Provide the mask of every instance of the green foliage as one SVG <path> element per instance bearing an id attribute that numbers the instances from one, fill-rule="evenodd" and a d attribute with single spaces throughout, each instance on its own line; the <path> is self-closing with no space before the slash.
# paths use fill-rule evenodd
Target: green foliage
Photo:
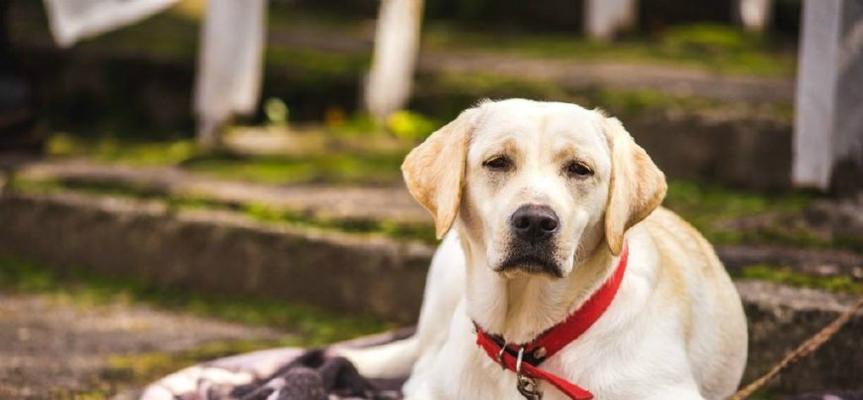
<path id="1" fill-rule="evenodd" d="M 197 155 L 196 144 L 190 140 L 158 141 L 150 141 L 121 139 L 109 136 L 96 139 L 86 139 L 62 133 L 50 136 L 46 144 L 46 153 L 51 156 L 65 157 L 74 156 L 84 156 L 98 161 L 111 162 L 120 162 L 135 165 L 166 165 L 175 164 Z"/>
<path id="2" fill-rule="evenodd" d="M 424 138 L 432 133 L 435 129 L 436 125 L 433 121 L 418 113 L 404 110 L 393 113 L 387 119 L 386 124 L 389 131 L 399 138 L 410 140 L 415 140 Z"/>
<path id="3" fill-rule="evenodd" d="M 277 126 L 286 126 L 289 120 L 289 110 L 286 104 L 281 99 L 275 98 L 269 98 L 264 103 L 264 111 L 269 124 Z"/>

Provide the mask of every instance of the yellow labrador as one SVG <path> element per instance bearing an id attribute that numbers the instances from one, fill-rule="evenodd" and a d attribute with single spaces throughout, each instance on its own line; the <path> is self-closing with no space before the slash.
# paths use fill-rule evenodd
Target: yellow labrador
<path id="1" fill-rule="evenodd" d="M 672 212 L 660 207 L 667 187 L 663 174 L 617 120 L 572 104 L 512 99 L 478 104 L 430 136 L 407 156 L 402 168 L 409 191 L 433 215 L 438 237 L 445 237 L 432 262 L 416 335 L 403 341 L 371 349 L 345 353 L 365 375 L 382 377 L 411 374 L 402 391 L 408 399 L 523 399 L 514 365 L 520 344 L 534 342 L 548 331 L 556 331 L 571 314 L 579 312 L 597 292 L 606 291 L 610 277 L 625 263 L 625 271 L 609 305 L 587 330 L 539 363 L 535 357 L 529 361 L 543 370 L 591 393 L 597 399 L 721 399 L 733 393 L 739 384 L 747 355 L 747 325 L 738 294 L 711 246 L 698 232 Z M 520 371 L 529 397 L 552 399 L 580 398 L 553 386 L 548 379 Z M 502 358 L 477 345 L 478 329 L 508 347 L 501 355 L 512 364 L 501 369 Z"/>

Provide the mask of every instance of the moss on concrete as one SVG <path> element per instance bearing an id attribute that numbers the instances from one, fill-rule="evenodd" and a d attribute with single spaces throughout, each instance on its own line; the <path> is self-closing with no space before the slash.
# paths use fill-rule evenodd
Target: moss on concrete
<path id="1" fill-rule="evenodd" d="M 126 303 L 140 303 L 171 310 L 246 324 L 279 328 L 297 335 L 291 339 L 291 344 L 310 346 L 325 344 L 383 330 L 389 325 L 368 316 L 339 314 L 302 304 L 246 296 L 207 294 L 159 286 L 131 278 L 98 276 L 81 269 L 71 268 L 60 271 L 42 265 L 14 259 L 0 259 L 0 289 L 48 294 L 62 301 L 84 306 L 101 304 Z"/>
<path id="2" fill-rule="evenodd" d="M 714 244 L 754 244 L 767 243 L 816 248 L 844 248 L 863 252 L 863 241 L 858 238 L 833 238 L 818 234 L 802 220 L 801 216 L 805 208 L 816 198 L 813 194 L 804 192 L 764 193 L 730 189 L 723 186 L 676 180 L 670 182 L 667 196 L 664 205 L 676 212 L 698 229 Z M 765 222 L 746 227 L 734 222 L 742 219 L 762 216 Z"/>
<path id="3" fill-rule="evenodd" d="M 254 202 L 239 204 L 224 202 L 203 196 L 181 195 L 174 195 L 153 188 L 115 182 L 90 182 L 24 179 L 16 178 L 9 182 L 9 189 L 26 193 L 57 193 L 70 190 L 90 194 L 163 201 L 172 210 L 197 209 L 212 209 L 233 211 L 260 222 L 275 224 L 285 224 L 299 227 L 360 234 L 382 235 L 400 240 L 417 240 L 428 243 L 436 243 L 433 227 L 429 224 L 370 219 L 313 217 L 293 209 L 277 207 L 262 203 Z"/>
<path id="4" fill-rule="evenodd" d="M 849 276 L 820 276 L 798 272 L 789 267 L 777 265 L 761 264 L 747 266 L 742 268 L 739 273 L 735 274 L 737 278 L 760 280 L 788 285 L 798 287 L 817 289 L 824 290 L 836 293 L 842 293 L 863 294 L 863 281 L 857 281 L 853 278 Z"/>

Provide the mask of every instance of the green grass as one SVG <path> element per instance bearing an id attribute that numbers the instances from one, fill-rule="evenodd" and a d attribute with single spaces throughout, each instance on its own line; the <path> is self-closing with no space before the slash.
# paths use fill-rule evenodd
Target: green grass
<path id="1" fill-rule="evenodd" d="M 312 154 L 301 156 L 259 156 L 253 157 L 231 156 L 209 156 L 190 159 L 182 163 L 182 167 L 191 171 L 199 172 L 223 178 L 275 184 L 316 183 L 345 184 L 385 184 L 399 181 L 401 176 L 398 168 L 404 156 L 402 152 L 394 153 L 364 154 L 339 153 L 327 154 Z"/>
<path id="2" fill-rule="evenodd" d="M 194 142 L 188 139 L 182 139 L 166 141 L 138 140 L 105 136 L 94 139 L 81 137 L 63 133 L 58 133 L 49 137 L 45 150 L 48 155 L 59 157 L 83 157 L 102 162 L 113 162 L 134 165 L 173 165 L 190 159 L 198 155 L 198 151 Z"/>
<path id="3" fill-rule="evenodd" d="M 46 150 L 48 155 L 56 157 L 82 157 L 100 162 L 152 166 L 178 166 L 185 169 L 222 178 L 276 184 L 319 183 L 342 184 L 388 184 L 400 182 L 401 176 L 399 167 L 412 142 L 405 142 L 404 146 L 391 149 L 379 150 L 363 148 L 349 142 L 364 139 L 355 137 L 340 140 L 337 132 L 328 132 L 320 135 L 333 134 L 329 139 L 332 145 L 324 148 L 312 149 L 302 155 L 269 155 L 251 156 L 229 153 L 203 154 L 198 151 L 192 141 L 184 139 L 169 141 L 147 141 L 120 139 L 112 137 L 84 138 L 63 134 L 53 135 L 48 141 Z M 351 124 L 336 128 L 338 132 L 350 132 Z M 405 135 L 417 135 L 415 127 L 403 128 L 411 131 Z"/>
<path id="4" fill-rule="evenodd" d="M 715 24 L 700 23 L 672 27 L 653 36 L 632 37 L 609 43 L 589 40 L 575 35 L 522 33 L 512 34 L 469 31 L 445 24 L 434 24 L 427 26 L 424 32 L 424 45 L 435 50 L 453 49 L 501 53 L 514 55 L 555 58 L 570 58 L 586 62 L 597 62 L 604 61 L 654 64 L 695 68 L 724 74 L 792 77 L 795 71 L 795 54 L 763 36 L 744 32 L 737 27 Z"/>
<path id="5" fill-rule="evenodd" d="M 384 330 L 389 326 L 369 316 L 339 314 L 303 304 L 245 296 L 223 294 L 219 295 L 198 293 L 192 291 L 163 287 L 129 278 L 97 276 L 80 268 L 67 269 L 62 272 L 34 263 L 10 259 L 0 259 L 0 288 L 19 292 L 45 294 L 60 300 L 85 307 L 120 303 L 149 305 L 170 310 L 245 324 L 278 328 L 297 335 L 292 344 L 307 346 L 316 346 Z"/>
<path id="6" fill-rule="evenodd" d="M 280 209 L 260 203 L 250 203 L 241 207 L 242 212 L 259 221 L 277 223 L 284 223 L 299 226 L 328 229 L 344 232 L 366 234 L 370 233 L 386 236 L 400 240 L 419 240 L 430 244 L 437 242 L 432 226 L 428 224 L 400 223 L 393 221 L 366 219 L 339 219 L 311 218 L 291 210 Z"/>
<path id="7" fill-rule="evenodd" d="M 544 100 L 571 102 L 587 108 L 599 107 L 618 117 L 626 119 L 642 118 L 646 116 L 673 114 L 698 115 L 707 113 L 732 116 L 739 119 L 754 118 L 766 118 L 790 124 L 794 115 L 791 104 L 782 102 L 753 104 L 730 102 L 693 95 L 678 95 L 651 89 L 624 90 L 593 87 L 570 89 L 538 77 L 509 77 L 486 73 L 457 74 L 451 73 L 436 74 L 420 74 L 417 79 L 417 87 L 412 106 L 434 116 L 453 116 L 481 98 L 498 99 L 516 97 Z"/>
<path id="8" fill-rule="evenodd" d="M 804 225 L 791 223 L 800 221 L 803 210 L 815 197 L 809 194 L 796 192 L 776 194 L 769 194 L 731 189 L 717 185 L 704 184 L 679 180 L 669 182 L 669 188 L 664 205 L 678 213 L 705 235 L 708 240 L 715 244 L 746 244 L 769 243 L 821 248 L 843 247 L 855 250 L 863 250 L 862 243 L 836 241 L 818 236 Z M 732 224 L 733 220 L 752 216 L 765 216 L 769 222 L 753 228 L 743 229 Z"/>
<path id="9" fill-rule="evenodd" d="M 797 272 L 789 267 L 784 266 L 761 264 L 757 264 L 744 267 L 740 273 L 736 274 L 738 278 L 751 279 L 783 284 L 798 287 L 818 289 L 838 293 L 842 293 L 863 294 L 863 282 L 854 280 L 851 276 L 819 276 Z"/>

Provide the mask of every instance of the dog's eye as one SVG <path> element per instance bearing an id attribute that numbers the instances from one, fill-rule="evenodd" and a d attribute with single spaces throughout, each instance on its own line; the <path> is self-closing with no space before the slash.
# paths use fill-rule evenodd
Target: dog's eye
<path id="1" fill-rule="evenodd" d="M 483 166 L 491 170 L 496 171 L 507 171 L 511 168 L 513 164 L 510 158 L 503 156 L 496 156 L 484 162 Z"/>
<path id="2" fill-rule="evenodd" d="M 578 161 L 573 161 L 566 164 L 565 170 L 568 175 L 572 177 L 585 177 L 593 175 L 593 171 L 585 163 Z"/>

